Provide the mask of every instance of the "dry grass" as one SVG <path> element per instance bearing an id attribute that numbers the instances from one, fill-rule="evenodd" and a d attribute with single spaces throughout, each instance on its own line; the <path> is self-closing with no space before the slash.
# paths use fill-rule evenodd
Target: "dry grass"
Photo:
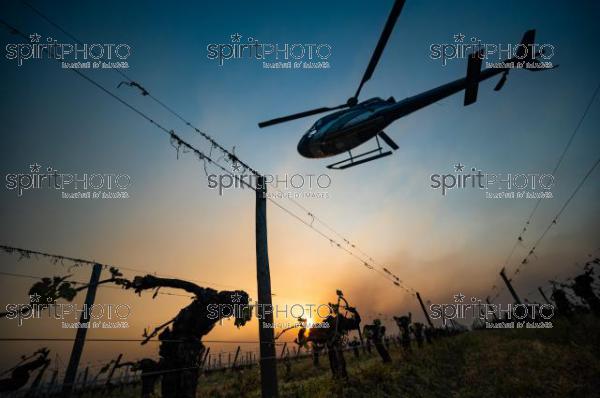
<path id="1" fill-rule="evenodd" d="M 337 382 L 331 379 L 326 356 L 321 359 L 321 368 L 314 368 L 309 357 L 292 362 L 292 373 L 287 376 L 283 364 L 278 367 L 280 396 L 285 397 L 434 397 L 600 397 L 600 320 L 587 316 L 575 319 L 571 325 L 564 319 L 555 320 L 553 329 L 483 330 L 443 339 L 421 349 L 414 348 L 411 356 L 403 357 L 400 348 L 393 347 L 391 351 L 393 363 L 385 366 L 375 354 L 355 360 L 351 352 L 346 355 L 350 377 L 347 382 Z M 200 380 L 198 397 L 260 397 L 260 386 L 258 368 L 238 372 L 228 372 L 203 376 Z M 117 396 L 137 396 L 138 388 L 130 388 Z"/>

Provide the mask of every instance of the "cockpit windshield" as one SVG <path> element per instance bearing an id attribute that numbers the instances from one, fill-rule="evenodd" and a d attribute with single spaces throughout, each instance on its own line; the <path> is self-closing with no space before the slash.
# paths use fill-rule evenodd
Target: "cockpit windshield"
<path id="1" fill-rule="evenodd" d="M 331 123 L 329 122 L 335 121 L 341 115 L 349 111 L 345 110 L 344 110 L 342 111 L 335 112 L 320 119 L 316 122 L 314 126 L 319 130 L 320 130 L 326 125 Z"/>
<path id="2" fill-rule="evenodd" d="M 314 124 L 313 124 L 307 132 L 308 137 L 312 137 L 317 131 L 316 127 L 316 123 Z"/>
<path id="3" fill-rule="evenodd" d="M 313 136 L 317 131 L 323 130 L 326 125 L 328 126 L 334 122 L 338 119 L 339 115 L 348 111 L 339 111 L 321 118 L 314 123 L 307 132 L 308 136 L 309 137 Z"/>
<path id="4" fill-rule="evenodd" d="M 326 131 L 333 127 L 334 128 L 340 128 L 359 123 L 369 118 L 377 109 L 390 105 L 379 98 L 374 98 L 352 108 L 338 111 L 323 117 L 316 121 L 307 132 L 308 137 L 311 137 L 319 131 Z"/>

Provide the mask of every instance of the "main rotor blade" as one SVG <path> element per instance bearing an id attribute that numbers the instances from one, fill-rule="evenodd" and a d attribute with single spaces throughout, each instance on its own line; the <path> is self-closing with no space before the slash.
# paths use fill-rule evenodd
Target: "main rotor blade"
<path id="1" fill-rule="evenodd" d="M 494 91 L 500 91 L 506 82 L 507 78 L 507 72 L 505 72 L 500 79 L 497 84 L 494 88 Z"/>
<path id="2" fill-rule="evenodd" d="M 266 121 L 258 123 L 258 127 L 262 128 L 276 124 L 285 122 L 305 117 L 321 113 L 335 110 L 344 108 L 348 106 L 347 104 L 343 104 L 335 107 L 323 107 L 303 112 L 295 114 Z"/>
<path id="3" fill-rule="evenodd" d="M 378 62 L 390 36 L 396 22 L 404 5 L 405 0 L 396 0 L 385 25 L 373 54 L 354 97 L 357 98 L 365 82 L 370 79 L 376 67 Z"/>

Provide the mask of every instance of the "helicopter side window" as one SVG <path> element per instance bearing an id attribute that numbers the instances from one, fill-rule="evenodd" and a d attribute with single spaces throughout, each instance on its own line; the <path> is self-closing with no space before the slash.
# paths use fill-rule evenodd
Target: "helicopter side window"
<path id="1" fill-rule="evenodd" d="M 317 131 L 316 128 L 316 124 L 312 124 L 314 125 L 307 131 L 308 137 L 312 137 Z"/>

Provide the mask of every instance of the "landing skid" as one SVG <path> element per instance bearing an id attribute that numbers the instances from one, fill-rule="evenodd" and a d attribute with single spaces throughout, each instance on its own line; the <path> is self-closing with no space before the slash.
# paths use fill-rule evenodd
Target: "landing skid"
<path id="1" fill-rule="evenodd" d="M 359 155 L 353 156 L 349 150 L 350 157 L 341 161 L 328 165 L 327 168 L 332 169 L 340 170 L 355 166 L 364 163 L 377 159 L 391 155 L 392 153 L 391 151 L 385 152 L 381 152 L 382 148 L 378 148 L 364 153 Z M 363 159 L 357 160 L 358 159 L 376 152 L 380 152 L 376 155 L 372 156 Z"/>
<path id="2" fill-rule="evenodd" d="M 379 140 L 377 136 L 375 136 L 377 144 L 377 148 L 373 150 L 354 156 L 350 150 L 349 152 L 349 157 L 341 161 L 328 165 L 327 168 L 337 170 L 341 170 L 352 167 L 374 160 L 388 156 L 392 154 L 392 151 L 383 152 L 383 149 L 380 144 Z M 386 143 L 391 146 L 395 151 L 398 147 L 382 130 L 379 134 Z M 376 155 L 370 156 L 364 159 L 364 157 L 372 154 L 377 153 Z"/>

